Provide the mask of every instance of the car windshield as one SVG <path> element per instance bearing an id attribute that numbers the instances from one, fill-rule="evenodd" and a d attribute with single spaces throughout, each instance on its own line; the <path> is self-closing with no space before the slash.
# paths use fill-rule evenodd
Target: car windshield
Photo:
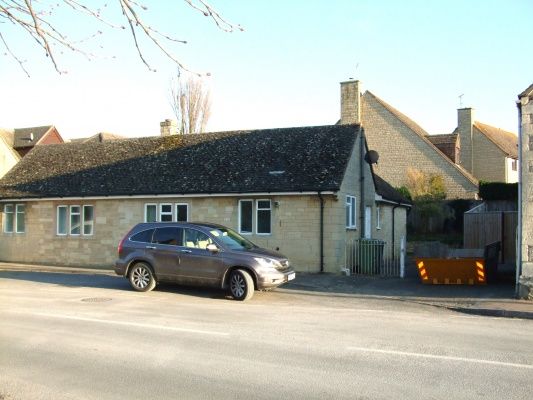
<path id="1" fill-rule="evenodd" d="M 221 227 L 211 229 L 210 232 L 214 237 L 224 245 L 230 249 L 234 250 L 238 250 L 251 249 L 257 246 L 234 231 L 230 229 Z"/>

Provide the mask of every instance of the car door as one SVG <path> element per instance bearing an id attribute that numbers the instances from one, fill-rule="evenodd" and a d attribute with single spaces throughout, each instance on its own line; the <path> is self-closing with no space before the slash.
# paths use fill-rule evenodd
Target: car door
<path id="1" fill-rule="evenodd" d="M 152 243 L 147 247 L 146 252 L 148 258 L 152 260 L 154 271 L 158 279 L 174 281 L 178 280 L 181 253 L 180 252 L 183 235 L 182 228 L 178 227 L 157 227 L 152 238 Z"/>
<path id="2" fill-rule="evenodd" d="M 223 274 L 223 265 L 221 253 L 219 252 L 214 253 L 206 249 L 207 245 L 214 242 L 208 235 L 201 231 L 193 228 L 183 228 L 183 245 L 180 249 L 179 279 L 184 282 L 197 285 L 216 286 L 220 284 Z"/>

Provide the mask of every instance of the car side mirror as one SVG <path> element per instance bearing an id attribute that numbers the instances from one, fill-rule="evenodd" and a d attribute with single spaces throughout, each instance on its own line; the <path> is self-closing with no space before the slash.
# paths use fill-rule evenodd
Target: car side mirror
<path id="1" fill-rule="evenodd" d="M 219 251 L 219 249 L 215 244 L 211 243 L 206 246 L 206 248 L 207 250 L 213 253 L 218 253 Z"/>

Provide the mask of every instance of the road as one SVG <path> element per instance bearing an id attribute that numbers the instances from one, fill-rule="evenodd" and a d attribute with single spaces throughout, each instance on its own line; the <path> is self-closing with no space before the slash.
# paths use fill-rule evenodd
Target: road
<path id="1" fill-rule="evenodd" d="M 243 303 L 226 299 L 220 291 L 163 286 L 150 293 L 134 293 L 123 278 L 110 276 L 0 271 L 0 399 L 306 399 L 530 399 L 533 394 L 533 321 L 464 315 L 440 308 L 401 301 L 306 294 L 288 290 L 257 293 L 251 301 Z"/>

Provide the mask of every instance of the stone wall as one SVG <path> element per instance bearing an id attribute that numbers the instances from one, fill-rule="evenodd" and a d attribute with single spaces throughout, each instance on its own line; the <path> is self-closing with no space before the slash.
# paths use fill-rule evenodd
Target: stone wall
<path id="1" fill-rule="evenodd" d="M 519 279 L 519 296 L 533 300 L 533 92 L 533 85 L 529 88 L 532 89 L 528 95 L 525 91 L 520 99 L 519 106 L 521 110 L 521 133 L 520 137 L 522 150 L 520 155 L 521 173 L 522 219 L 521 261 L 521 275 Z"/>
<path id="2" fill-rule="evenodd" d="M 506 182 L 506 154 L 497 146 L 474 126 L 473 129 L 473 144 L 474 148 L 473 159 L 473 174 L 477 179 L 490 182 Z M 461 148 L 461 158 L 463 155 L 463 148 Z"/>

